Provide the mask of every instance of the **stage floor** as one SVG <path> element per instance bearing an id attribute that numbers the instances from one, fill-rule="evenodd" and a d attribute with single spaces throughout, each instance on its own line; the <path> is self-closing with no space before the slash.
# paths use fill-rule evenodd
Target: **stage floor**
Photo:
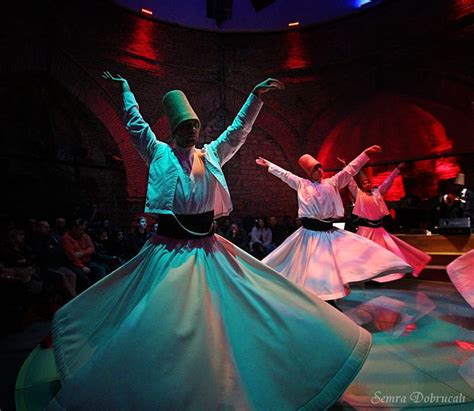
<path id="1" fill-rule="evenodd" d="M 451 283 L 413 280 L 408 279 L 377 287 L 353 288 L 351 294 L 339 303 L 346 315 L 372 333 L 373 347 L 361 371 L 340 400 L 330 410 L 407 409 L 421 409 L 436 408 L 446 410 L 474 410 L 474 311 L 459 294 Z"/>
<path id="2" fill-rule="evenodd" d="M 444 410 L 474 410 L 474 312 L 458 293 L 451 283 L 406 279 L 391 284 L 354 286 L 350 295 L 339 302 L 343 312 L 373 334 L 373 347 L 361 371 L 340 400 L 329 410 L 362 410 L 377 409 L 396 410 L 400 409 L 423 410 L 433 408 Z M 2 394 L 7 394 L 8 398 L 2 398 L 0 405 L 2 411 L 12 409 L 15 381 L 26 356 L 43 364 L 44 373 L 48 370 L 47 363 L 54 361 L 50 350 L 32 349 L 49 329 L 49 324 L 34 324 L 22 333 L 5 338 L 0 343 L 0 360 L 2 364 Z M 17 381 L 17 396 L 23 389 L 34 388 L 25 381 Z M 57 389 L 54 375 L 45 375 L 51 390 Z M 22 409 L 36 409 L 30 407 L 23 403 Z"/>

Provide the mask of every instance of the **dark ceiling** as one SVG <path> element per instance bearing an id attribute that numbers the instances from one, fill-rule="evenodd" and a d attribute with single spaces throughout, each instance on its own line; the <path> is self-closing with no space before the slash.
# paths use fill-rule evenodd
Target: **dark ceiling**
<path id="1" fill-rule="evenodd" d="M 289 29 L 289 23 L 298 22 L 300 27 L 334 20 L 358 12 L 364 8 L 373 7 L 385 0 L 206 0 L 188 0 L 184 1 L 168 0 L 112 0 L 117 4 L 133 11 L 146 14 L 159 21 L 175 23 L 183 26 L 207 30 L 230 31 L 269 31 Z"/>

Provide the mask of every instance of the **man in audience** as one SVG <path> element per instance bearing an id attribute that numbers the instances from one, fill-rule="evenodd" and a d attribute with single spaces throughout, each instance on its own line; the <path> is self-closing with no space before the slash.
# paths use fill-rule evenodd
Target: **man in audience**
<path id="1" fill-rule="evenodd" d="M 69 260 L 68 267 L 76 273 L 79 291 L 82 291 L 90 285 L 106 275 L 106 271 L 103 266 L 95 262 L 91 261 L 95 249 L 89 235 L 85 233 L 85 223 L 83 219 L 77 218 L 70 221 L 68 230 L 60 240 L 61 246 Z"/>
<path id="2" fill-rule="evenodd" d="M 133 251 L 133 255 L 139 254 L 138 253 L 149 238 L 150 234 L 147 228 L 147 221 L 146 217 L 142 216 L 138 218 L 136 228 L 132 231 L 130 235 L 130 239 L 131 247 Z"/>
<path id="3" fill-rule="evenodd" d="M 44 280 L 53 284 L 59 293 L 63 300 L 68 301 L 76 295 L 76 274 L 71 270 L 64 266 L 66 263 L 64 254 L 61 249 L 52 238 L 48 221 L 40 219 L 37 223 L 37 228 L 36 233 L 33 239 L 32 246 L 36 261 L 40 269 L 41 275 Z"/>

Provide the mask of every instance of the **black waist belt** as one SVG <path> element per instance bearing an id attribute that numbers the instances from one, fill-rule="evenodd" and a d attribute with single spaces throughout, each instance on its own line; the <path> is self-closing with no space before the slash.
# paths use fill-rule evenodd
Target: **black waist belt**
<path id="1" fill-rule="evenodd" d="M 357 221 L 359 226 L 363 226 L 373 228 L 382 227 L 383 225 L 383 219 L 373 220 L 367 219 L 360 217 L 358 217 L 358 221 Z"/>
<path id="2" fill-rule="evenodd" d="M 328 231 L 334 229 L 333 225 L 333 221 L 325 221 L 303 217 L 302 220 L 302 226 L 306 229 L 314 231 Z"/>
<path id="3" fill-rule="evenodd" d="M 214 218 L 214 211 L 210 211 L 205 213 L 188 215 L 180 214 L 179 215 L 163 214 L 159 214 L 157 234 L 168 237 L 178 239 L 192 239 L 209 237 L 214 234 L 213 222 Z"/>

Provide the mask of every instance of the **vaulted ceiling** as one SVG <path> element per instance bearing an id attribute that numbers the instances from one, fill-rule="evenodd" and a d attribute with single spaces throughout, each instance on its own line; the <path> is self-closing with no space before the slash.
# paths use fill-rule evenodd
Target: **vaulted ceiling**
<path id="1" fill-rule="evenodd" d="M 133 11 L 146 14 L 159 21 L 170 22 L 189 27 L 211 30 L 226 31 L 268 31 L 289 29 L 289 24 L 298 22 L 300 27 L 334 20 L 380 4 L 386 0 L 234 0 L 188 0 L 179 2 L 175 0 L 112 0 L 117 4 Z"/>

